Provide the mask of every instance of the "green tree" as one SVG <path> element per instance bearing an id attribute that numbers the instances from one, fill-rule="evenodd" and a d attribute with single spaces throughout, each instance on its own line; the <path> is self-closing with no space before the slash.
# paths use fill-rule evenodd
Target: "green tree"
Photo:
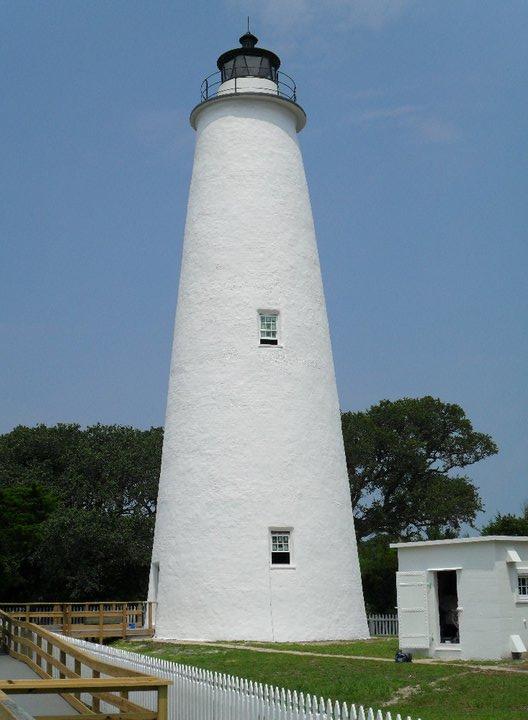
<path id="1" fill-rule="evenodd" d="M 19 484 L 8 487 L 0 487 L 0 599 L 5 600 L 18 600 L 31 590 L 37 579 L 38 572 L 34 560 L 34 552 L 42 538 L 44 526 L 55 506 L 55 498 L 38 484 L 33 482 L 27 485 Z"/>
<path id="2" fill-rule="evenodd" d="M 347 412 L 342 415 L 343 436 L 357 535 L 360 540 L 381 534 L 392 540 L 408 540 L 426 537 L 444 537 L 458 534 L 463 522 L 473 526 L 477 514 L 483 507 L 478 491 L 468 476 L 454 472 L 496 453 L 497 446 L 489 435 L 476 431 L 460 406 L 427 396 L 420 398 L 405 398 L 394 401 L 385 400 L 363 412 Z"/>
<path id="3" fill-rule="evenodd" d="M 525 504 L 521 515 L 517 516 L 512 514 L 503 514 L 497 513 L 493 520 L 483 527 L 481 531 L 481 535 L 496 535 L 519 536 L 528 536 L 528 504 Z"/>
<path id="4" fill-rule="evenodd" d="M 61 424 L 54 426 L 19 427 L 0 437 L 0 503 L 2 507 L 0 541 L 2 598 L 9 600 L 83 599 L 140 598 L 146 595 L 163 435 L 162 427 L 140 430 L 130 427 L 97 425 L 83 429 L 77 424 Z M 367 600 L 372 610 L 391 609 L 394 605 L 394 571 L 397 555 L 387 547 L 391 540 L 425 537 L 436 538 L 457 535 L 463 522 L 472 524 L 482 506 L 478 492 L 469 477 L 453 472 L 498 451 L 490 436 L 474 431 L 461 408 L 430 397 L 382 402 L 363 413 L 343 413 L 343 434 Z"/>
<path id="5" fill-rule="evenodd" d="M 359 557 L 364 596 L 368 613 L 376 613 L 393 612 L 396 605 L 396 590 L 395 575 L 397 568 L 397 552 L 389 548 L 389 538 L 385 535 L 375 535 L 369 539 L 361 541 L 358 545 Z"/>
<path id="6" fill-rule="evenodd" d="M 114 425 L 97 425 L 83 429 L 77 424 L 60 424 L 55 426 L 19 427 L 0 437 L 0 489 L 36 483 L 56 498 L 56 507 L 43 524 L 39 535 L 35 538 L 31 553 L 38 582 L 26 583 L 24 600 L 69 599 L 128 599 L 146 596 L 155 513 L 163 431 L 161 427 L 144 430 Z M 4 596 L 12 591 L 5 589 Z"/>
<path id="7" fill-rule="evenodd" d="M 396 601 L 395 573 L 397 566 L 397 553 L 388 547 L 391 541 L 421 539 L 440 539 L 458 536 L 462 523 L 474 525 L 476 516 L 483 506 L 477 489 L 468 476 L 457 471 L 497 452 L 497 448 L 490 436 L 476 431 L 460 406 L 427 396 L 422 398 L 405 398 L 395 401 L 385 400 L 363 412 L 347 412 L 342 414 L 343 435 L 355 522 L 364 592 L 368 610 L 372 612 L 393 611 Z"/>

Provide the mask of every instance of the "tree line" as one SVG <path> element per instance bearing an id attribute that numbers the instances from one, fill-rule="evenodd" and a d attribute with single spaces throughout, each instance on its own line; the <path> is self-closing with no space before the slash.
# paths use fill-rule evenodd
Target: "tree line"
<path id="1" fill-rule="evenodd" d="M 60 424 L 53 426 L 17 427 L 0 437 L 0 601 L 139 599 L 146 598 L 163 436 L 163 428 L 138 429 L 124 426 L 99 424 L 83 429 L 79 424 Z M 396 554 L 387 547 L 391 541 L 457 537 L 465 525 L 473 527 L 483 506 L 477 487 L 463 469 L 497 452 L 497 446 L 489 435 L 476 431 L 460 406 L 428 396 L 391 401 L 385 400 L 365 411 L 342 413 L 342 429 L 366 601 L 370 611 L 385 611 L 394 608 Z M 528 509 L 520 517 L 499 515 L 481 531 L 496 534 L 528 534 Z"/>

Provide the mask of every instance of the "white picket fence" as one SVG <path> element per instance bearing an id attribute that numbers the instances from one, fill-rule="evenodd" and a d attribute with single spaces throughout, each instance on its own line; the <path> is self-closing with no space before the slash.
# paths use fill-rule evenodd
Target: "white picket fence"
<path id="1" fill-rule="evenodd" d="M 173 684 L 169 688 L 169 720 L 412 720 L 412 718 L 359 706 L 318 698 L 309 694 L 300 693 L 198 668 L 65 636 L 63 639 L 113 664 L 171 680 Z M 129 696 L 132 701 L 152 710 L 156 709 L 155 693 L 133 691 Z M 101 712 L 112 712 L 111 707 L 101 703 Z"/>
<path id="2" fill-rule="evenodd" d="M 369 631 L 371 636 L 398 636 L 398 618 L 397 614 L 371 614 L 367 616 Z"/>

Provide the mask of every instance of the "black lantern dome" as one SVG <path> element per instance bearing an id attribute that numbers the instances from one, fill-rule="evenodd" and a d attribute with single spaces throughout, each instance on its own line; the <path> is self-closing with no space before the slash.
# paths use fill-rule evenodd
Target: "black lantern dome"
<path id="1" fill-rule="evenodd" d="M 240 37 L 241 47 L 230 50 L 224 53 L 218 58 L 217 65 L 221 74 L 221 81 L 224 82 L 239 77 L 254 77 L 265 78 L 277 82 L 277 76 L 280 60 L 276 54 L 268 50 L 255 47 L 259 39 L 249 31 Z"/>

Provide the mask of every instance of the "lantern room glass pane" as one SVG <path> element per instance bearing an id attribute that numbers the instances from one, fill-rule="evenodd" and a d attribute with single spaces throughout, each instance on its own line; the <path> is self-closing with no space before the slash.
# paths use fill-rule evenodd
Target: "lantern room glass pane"
<path id="1" fill-rule="evenodd" d="M 222 81 L 230 80 L 233 76 L 234 63 L 234 59 L 228 61 L 223 65 L 222 74 Z"/>
<path id="2" fill-rule="evenodd" d="M 239 54 L 222 65 L 222 82 L 238 77 L 257 77 L 269 79 L 276 81 L 277 77 L 277 70 L 272 66 L 269 58 L 264 56 Z"/>

